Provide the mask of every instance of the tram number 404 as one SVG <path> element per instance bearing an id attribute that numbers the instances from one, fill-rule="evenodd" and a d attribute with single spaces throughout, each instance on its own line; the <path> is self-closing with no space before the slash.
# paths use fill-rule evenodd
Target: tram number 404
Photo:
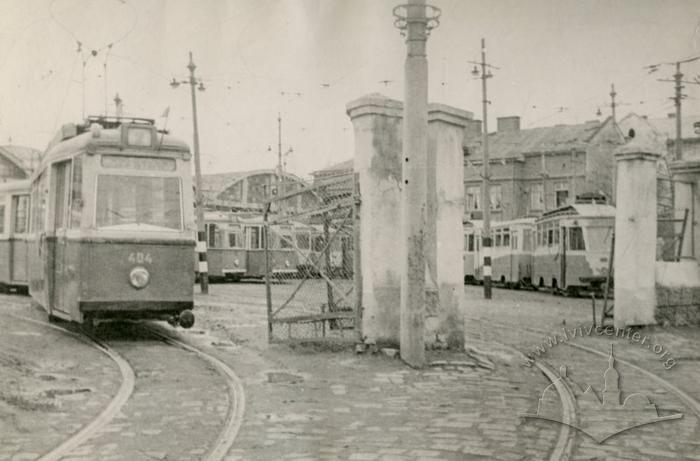
<path id="1" fill-rule="evenodd" d="M 131 252 L 128 257 L 128 261 L 132 263 L 142 264 L 145 263 L 152 264 L 153 260 L 150 253 L 136 252 Z"/>

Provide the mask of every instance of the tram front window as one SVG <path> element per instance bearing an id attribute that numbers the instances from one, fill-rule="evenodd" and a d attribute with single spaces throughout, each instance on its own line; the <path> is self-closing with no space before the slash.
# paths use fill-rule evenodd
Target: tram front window
<path id="1" fill-rule="evenodd" d="M 135 224 L 168 229 L 181 230 L 181 199 L 179 179 L 174 177 L 155 177 L 111 175 L 100 175 L 98 179 L 96 215 L 96 223 L 98 227 L 105 227 L 126 226 Z"/>
<path id="2" fill-rule="evenodd" d="M 586 236 L 585 245 L 590 251 L 603 252 L 609 252 L 612 244 L 612 235 L 614 230 L 612 226 L 598 226 L 594 227 L 593 226 L 586 228 Z"/>

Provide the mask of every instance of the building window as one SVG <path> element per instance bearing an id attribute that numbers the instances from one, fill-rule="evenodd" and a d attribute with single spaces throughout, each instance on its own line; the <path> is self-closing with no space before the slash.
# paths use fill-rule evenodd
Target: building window
<path id="1" fill-rule="evenodd" d="M 534 184 L 530 186 L 530 210 L 544 210 L 544 192 L 542 184 Z"/>
<path id="2" fill-rule="evenodd" d="M 568 182 L 559 182 L 555 184 L 556 207 L 561 207 L 567 205 L 569 201 L 569 192 L 568 188 L 569 188 Z"/>
<path id="3" fill-rule="evenodd" d="M 478 186 L 466 187 L 466 209 L 470 211 L 479 210 L 481 209 L 480 204 L 480 187 Z"/>
<path id="4" fill-rule="evenodd" d="M 498 210 L 502 209 L 502 192 L 501 185 L 494 185 L 489 188 L 489 192 L 491 200 L 491 209 Z"/>

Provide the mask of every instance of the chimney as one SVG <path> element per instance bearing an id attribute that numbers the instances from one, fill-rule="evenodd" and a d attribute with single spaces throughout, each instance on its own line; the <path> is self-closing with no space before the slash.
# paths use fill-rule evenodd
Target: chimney
<path id="1" fill-rule="evenodd" d="M 466 121 L 465 134 L 465 139 L 474 139 L 479 138 L 482 134 L 482 120 L 476 120 L 472 119 Z"/>
<path id="2" fill-rule="evenodd" d="M 497 132 L 516 132 L 520 130 L 520 116 L 510 116 L 508 117 L 501 117 L 497 118 Z"/>

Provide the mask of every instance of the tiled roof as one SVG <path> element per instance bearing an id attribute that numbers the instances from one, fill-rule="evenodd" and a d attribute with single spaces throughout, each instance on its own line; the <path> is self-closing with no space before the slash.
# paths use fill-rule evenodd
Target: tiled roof
<path id="1" fill-rule="evenodd" d="M 575 125 L 560 125 L 489 133 L 489 154 L 492 159 L 515 157 L 526 153 L 566 151 L 577 148 L 584 148 L 608 121 L 603 122 L 593 121 Z M 471 157 L 477 159 L 481 159 L 481 138 L 465 138 L 465 145 Z"/>

